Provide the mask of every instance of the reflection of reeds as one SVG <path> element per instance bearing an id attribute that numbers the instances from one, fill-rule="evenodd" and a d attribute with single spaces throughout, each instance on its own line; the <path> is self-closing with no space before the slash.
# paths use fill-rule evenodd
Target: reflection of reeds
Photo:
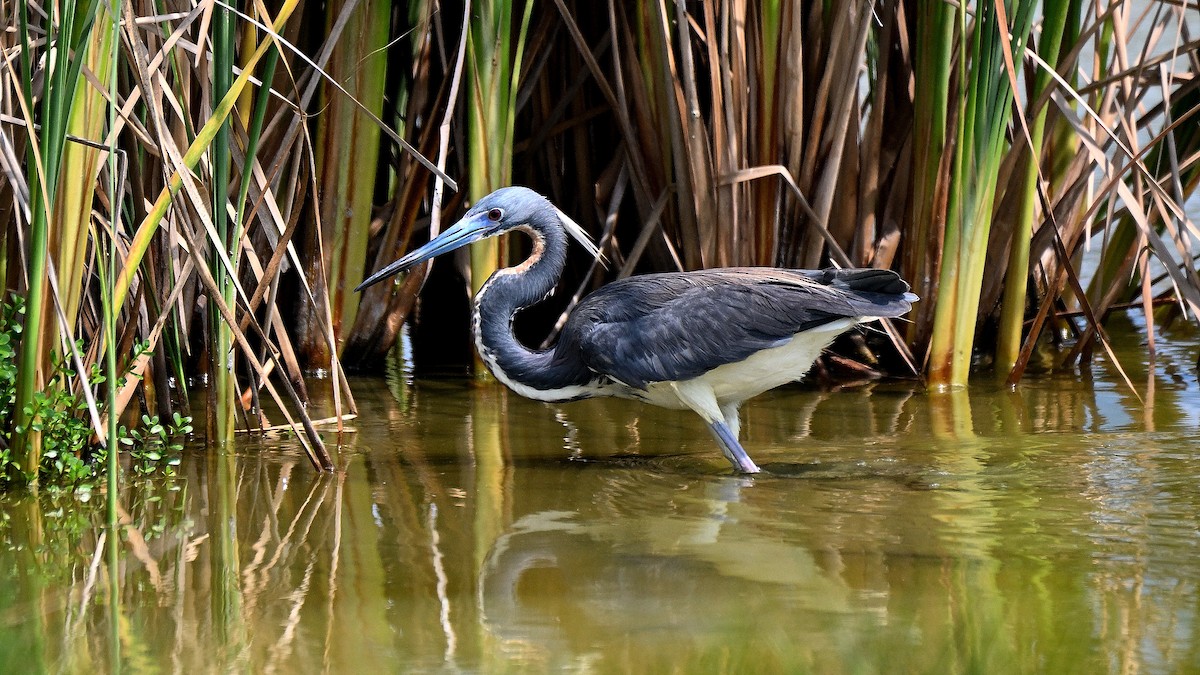
<path id="1" fill-rule="evenodd" d="M 642 429 L 645 458 L 628 465 L 610 455 L 618 441 L 605 434 L 638 409 L 622 402 L 589 401 L 573 419 L 581 462 L 537 461 L 520 448 L 531 440 L 553 437 L 558 423 L 529 414 L 537 406 L 490 386 L 459 387 L 452 397 L 424 390 L 427 419 L 390 420 L 412 424 L 394 447 L 346 447 L 344 473 L 312 477 L 299 455 L 283 461 L 245 453 L 226 462 L 186 462 L 179 482 L 132 483 L 121 490 L 123 531 L 111 539 L 79 512 L 56 513 L 67 500 L 27 498 L 1 527 L 7 541 L 39 545 L 0 551 L 0 564 L 29 564 L 13 595 L 0 596 L 1 640 L 19 639 L 30 663 L 47 666 L 121 663 L 146 670 L 335 671 L 352 663 L 374 668 L 501 670 L 586 662 L 599 669 L 721 663 L 825 666 L 821 670 L 883 669 L 881 659 L 926 671 L 950 664 L 990 671 L 1034 670 L 1040 662 L 1091 666 L 1114 656 L 1139 664 L 1184 662 L 1192 637 L 1176 619 L 1194 598 L 1186 583 L 1192 572 L 1162 564 L 1163 556 L 1186 556 L 1195 514 L 1176 445 L 1169 454 L 1145 436 L 1108 432 L 1098 444 L 1077 434 L 1096 415 L 1097 391 L 1038 383 L 1014 392 L 956 391 L 932 401 L 919 387 L 891 384 L 827 394 L 791 389 L 772 394 L 746 418 L 746 432 L 784 450 L 804 472 L 756 480 L 691 469 L 648 470 L 652 452 L 699 438 L 672 428 L 669 417 Z M 1053 642 L 1081 625 L 1096 629 L 1082 645 Z M 477 453 L 498 449 L 502 466 L 482 469 Z M 393 427 L 363 424 L 359 437 L 383 438 Z M 1164 409 L 1187 400 L 1169 389 L 1157 393 Z M 219 583 L 239 601 L 214 605 Z M 820 637 L 797 647 L 797 630 Z M 112 563 L 104 554 L 110 541 L 120 554 Z M 514 472 L 507 454 L 527 458 Z M 120 590 L 115 604 L 104 587 Z"/>

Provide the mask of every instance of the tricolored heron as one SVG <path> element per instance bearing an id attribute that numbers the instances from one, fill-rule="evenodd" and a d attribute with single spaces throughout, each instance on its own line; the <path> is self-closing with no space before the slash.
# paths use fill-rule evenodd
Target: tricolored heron
<path id="1" fill-rule="evenodd" d="M 668 408 L 693 410 L 703 418 L 727 458 L 739 472 L 755 473 L 760 470 L 738 442 L 739 407 L 745 400 L 804 376 L 824 348 L 838 335 L 859 323 L 906 314 L 916 297 L 894 271 L 875 269 L 829 269 L 818 271 L 749 267 L 642 275 L 613 282 L 586 296 L 569 316 L 554 347 L 533 351 L 515 339 L 512 324 L 518 311 L 544 300 L 554 289 L 565 266 L 569 234 L 595 255 L 599 253 L 582 228 L 540 194 L 523 187 L 506 187 L 492 193 L 475 204 L 460 221 L 427 243 L 365 279 L 356 290 L 362 289 L 427 260 L 479 240 L 515 230 L 533 237 L 532 255 L 521 264 L 495 272 L 475 295 L 472 325 L 476 346 L 484 363 L 499 380 L 519 394 L 539 401 L 560 402 L 604 396 L 633 399 Z"/>

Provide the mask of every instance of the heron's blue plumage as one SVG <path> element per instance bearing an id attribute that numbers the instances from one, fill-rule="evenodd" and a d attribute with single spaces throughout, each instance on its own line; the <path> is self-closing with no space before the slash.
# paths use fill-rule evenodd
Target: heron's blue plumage
<path id="1" fill-rule="evenodd" d="M 814 273 L 770 268 L 727 268 L 680 273 L 652 274 L 624 279 L 606 286 L 585 298 L 569 317 L 557 348 L 569 353 L 576 351 L 590 370 L 610 376 L 633 387 L 644 388 L 648 383 L 691 379 L 724 364 L 738 362 L 755 353 L 776 346 L 798 334 L 838 319 L 867 316 L 882 317 L 901 316 L 911 308 L 903 293 L 890 293 L 874 290 L 899 279 L 894 273 L 882 270 L 867 279 L 868 283 L 847 283 L 847 270 Z"/>

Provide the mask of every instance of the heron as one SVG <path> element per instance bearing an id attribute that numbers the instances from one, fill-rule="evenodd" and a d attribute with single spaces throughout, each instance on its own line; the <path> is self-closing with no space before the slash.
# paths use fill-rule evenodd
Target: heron
<path id="1" fill-rule="evenodd" d="M 521 264 L 494 272 L 474 296 L 472 322 L 475 346 L 484 364 L 498 380 L 523 397 L 546 402 L 564 402 L 596 397 L 620 397 L 672 409 L 690 409 L 700 416 L 735 471 L 750 474 L 761 471 L 739 442 L 739 408 L 745 400 L 803 377 L 834 338 L 857 324 L 905 315 L 918 298 L 895 272 L 881 269 L 802 270 L 762 267 L 740 267 L 639 275 L 614 281 L 585 296 L 570 313 L 553 347 L 531 350 L 514 336 L 513 323 L 519 311 L 545 300 L 557 286 L 565 266 L 570 236 L 595 257 L 601 255 L 585 230 L 543 196 L 527 187 L 513 186 L 494 191 L 474 204 L 459 221 L 424 245 L 370 275 L 354 290 L 361 290 L 437 256 L 486 238 L 516 231 L 532 237 L 532 252 Z"/>

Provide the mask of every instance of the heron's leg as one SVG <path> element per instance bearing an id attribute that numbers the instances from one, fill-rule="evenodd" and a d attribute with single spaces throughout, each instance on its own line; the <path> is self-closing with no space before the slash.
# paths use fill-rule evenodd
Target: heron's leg
<path id="1" fill-rule="evenodd" d="M 709 423 L 709 429 L 722 449 L 723 453 L 736 469 L 744 473 L 759 473 L 760 469 L 741 446 L 736 436 L 726 424 L 721 419 Z"/>
<path id="2" fill-rule="evenodd" d="M 736 404 L 732 406 L 733 413 L 731 425 L 725 413 L 730 406 L 723 407 L 718 404 L 711 387 L 693 380 L 671 384 L 680 401 L 701 416 L 709 426 L 710 431 L 720 446 L 724 455 L 738 471 L 745 473 L 758 473 L 760 470 L 742 447 L 737 438 L 739 423 Z"/>
<path id="3" fill-rule="evenodd" d="M 734 438 L 739 440 L 740 436 L 740 422 L 739 411 L 740 403 L 736 402 L 728 402 L 720 405 L 720 409 L 724 420 Z"/>

